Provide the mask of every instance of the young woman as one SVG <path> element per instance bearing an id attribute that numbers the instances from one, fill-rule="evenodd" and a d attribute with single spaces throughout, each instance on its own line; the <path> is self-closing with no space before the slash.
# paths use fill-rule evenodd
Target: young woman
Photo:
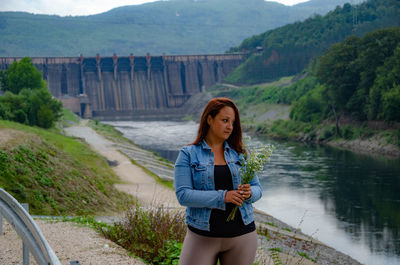
<path id="1" fill-rule="evenodd" d="M 208 103 L 203 112 L 200 123 L 196 140 L 191 144 L 182 148 L 175 163 L 175 187 L 176 195 L 180 204 L 186 206 L 186 221 L 188 229 L 184 242 L 179 263 L 181 265 L 216 265 L 218 258 L 221 265 L 252 265 L 255 257 L 257 246 L 257 236 L 255 228 L 252 203 L 258 200 L 262 195 L 261 187 L 257 176 L 254 177 L 250 184 L 241 185 L 241 179 L 240 170 L 244 152 L 239 113 L 236 105 L 229 98 L 214 98 Z M 226 221 L 235 205 L 240 206 L 233 221 Z"/>

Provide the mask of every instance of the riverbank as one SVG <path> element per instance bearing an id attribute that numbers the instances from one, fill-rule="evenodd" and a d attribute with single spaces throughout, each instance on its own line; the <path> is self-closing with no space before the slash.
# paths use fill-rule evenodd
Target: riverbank
<path id="1" fill-rule="evenodd" d="M 287 262 L 283 264 L 293 264 L 300 261 L 300 264 L 314 264 L 311 260 L 317 260 L 317 264 L 361 264 L 350 257 L 304 234 L 300 231 L 263 212 L 256 210 L 256 215 L 257 227 L 259 227 L 259 248 L 257 258 L 260 264 L 273 264 L 271 258 L 274 255 L 278 255 L 282 260 Z M 140 166 L 146 168 L 153 174 L 160 177 L 160 179 L 169 180 L 173 180 L 173 165 L 158 157 L 152 152 L 143 149 L 138 147 L 128 140 L 120 136 L 113 135 L 110 131 L 104 134 L 106 138 L 114 143 L 108 148 L 115 148 L 128 157 Z M 173 189 L 169 189 L 172 196 L 175 196 Z M 96 145 L 98 141 L 92 143 Z"/>
<path id="2" fill-rule="evenodd" d="M 277 140 L 288 140 L 296 142 L 301 142 L 307 144 L 315 144 L 324 145 L 347 150 L 360 154 L 366 155 L 379 158 L 384 157 L 388 159 L 400 159 L 400 145 L 393 143 L 397 141 L 396 130 L 374 131 L 348 125 L 341 126 L 341 137 L 336 136 L 335 125 L 330 123 L 318 124 L 310 124 L 287 120 L 274 120 L 272 121 L 266 121 L 262 124 L 258 123 L 244 123 L 243 130 L 247 133 L 262 137 L 270 137 Z M 365 130 L 365 132 L 360 131 Z"/>

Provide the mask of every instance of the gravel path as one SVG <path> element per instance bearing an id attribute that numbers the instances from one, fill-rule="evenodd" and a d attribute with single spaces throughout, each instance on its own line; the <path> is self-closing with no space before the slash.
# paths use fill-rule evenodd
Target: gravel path
<path id="1" fill-rule="evenodd" d="M 106 239 L 92 229 L 68 222 L 59 222 L 40 220 L 35 220 L 40 229 L 62 264 L 67 264 L 71 261 L 78 260 L 80 264 L 103 265 L 117 264 L 126 265 L 144 265 L 145 263 L 140 260 L 130 256 L 126 250 L 111 241 Z M 18 236 L 12 226 L 3 220 L 3 232 L 0 238 L 0 265 L 11 265 L 22 264 L 22 241 Z M 30 260 L 30 264 L 37 264 L 31 254 Z"/>

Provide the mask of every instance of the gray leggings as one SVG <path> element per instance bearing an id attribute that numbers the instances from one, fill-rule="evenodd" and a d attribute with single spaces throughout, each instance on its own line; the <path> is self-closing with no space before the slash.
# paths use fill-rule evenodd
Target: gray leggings
<path id="1" fill-rule="evenodd" d="M 230 238 L 208 237 L 199 235 L 193 232 L 188 229 L 184 241 L 179 262 L 179 265 L 216 265 L 219 258 L 221 265 L 252 265 L 254 261 L 257 248 L 257 235 L 256 231 L 239 236 Z"/>

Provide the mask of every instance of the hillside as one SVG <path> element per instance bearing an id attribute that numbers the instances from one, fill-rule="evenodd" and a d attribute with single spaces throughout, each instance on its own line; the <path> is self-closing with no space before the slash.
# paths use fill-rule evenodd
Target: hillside
<path id="1" fill-rule="evenodd" d="M 260 0 L 206 0 L 200 1 L 188 0 L 157 1 L 140 5 L 119 7 L 101 14 L 89 16 L 65 17 L 45 15 L 36 15 L 20 12 L 0 12 L 0 56 L 77 56 L 81 54 L 92 57 L 96 54 L 111 55 L 115 52 L 119 55 L 128 55 L 132 53 L 139 55 L 145 55 L 148 51 L 152 54 L 199 54 L 222 53 L 231 47 L 236 46 L 245 38 L 283 25 L 304 19 L 315 13 L 324 14 L 338 5 L 342 5 L 347 0 L 330 0 L 328 4 L 321 5 L 321 0 L 313 0 L 303 4 L 291 6 Z"/>
<path id="2" fill-rule="evenodd" d="M 88 215 L 109 213 L 119 211 L 127 207 L 133 201 L 127 195 L 116 190 L 113 185 L 119 179 L 108 165 L 106 160 L 91 150 L 87 144 L 46 130 L 27 126 L 12 122 L 0 120 L 0 186 L 12 195 L 19 201 L 29 203 L 31 213 L 43 215 Z"/>
<path id="3" fill-rule="evenodd" d="M 344 41 L 333 45 L 322 56 L 307 67 L 304 74 L 294 77 L 285 77 L 276 82 L 242 87 L 230 85 L 226 85 L 215 88 L 214 95 L 229 97 L 235 100 L 244 115 L 244 127 L 259 133 L 279 138 L 322 143 L 349 148 L 353 150 L 370 154 L 380 154 L 392 157 L 400 157 L 400 75 L 398 70 L 400 66 L 400 28 L 394 28 L 376 30 L 368 33 L 361 38 L 353 36 L 349 37 Z M 290 113 L 286 112 L 286 117 L 279 114 L 290 106 Z M 272 110 L 274 120 L 268 117 Z"/>
<path id="4" fill-rule="evenodd" d="M 284 76 L 293 75 L 300 72 L 307 66 L 311 59 L 319 56 L 323 53 L 334 43 L 343 41 L 347 37 L 351 35 L 355 35 L 360 37 L 373 30 L 389 27 L 400 26 L 400 2 L 396 0 L 369 0 L 361 4 L 354 6 L 346 4 L 342 7 L 338 7 L 324 16 L 316 15 L 302 22 L 298 22 L 291 24 L 253 36 L 245 40 L 237 47 L 230 50 L 230 52 L 248 52 L 249 56 L 246 62 L 236 69 L 226 80 L 232 83 L 259 83 L 280 78 Z M 256 47 L 263 47 L 262 52 L 257 51 Z"/>

